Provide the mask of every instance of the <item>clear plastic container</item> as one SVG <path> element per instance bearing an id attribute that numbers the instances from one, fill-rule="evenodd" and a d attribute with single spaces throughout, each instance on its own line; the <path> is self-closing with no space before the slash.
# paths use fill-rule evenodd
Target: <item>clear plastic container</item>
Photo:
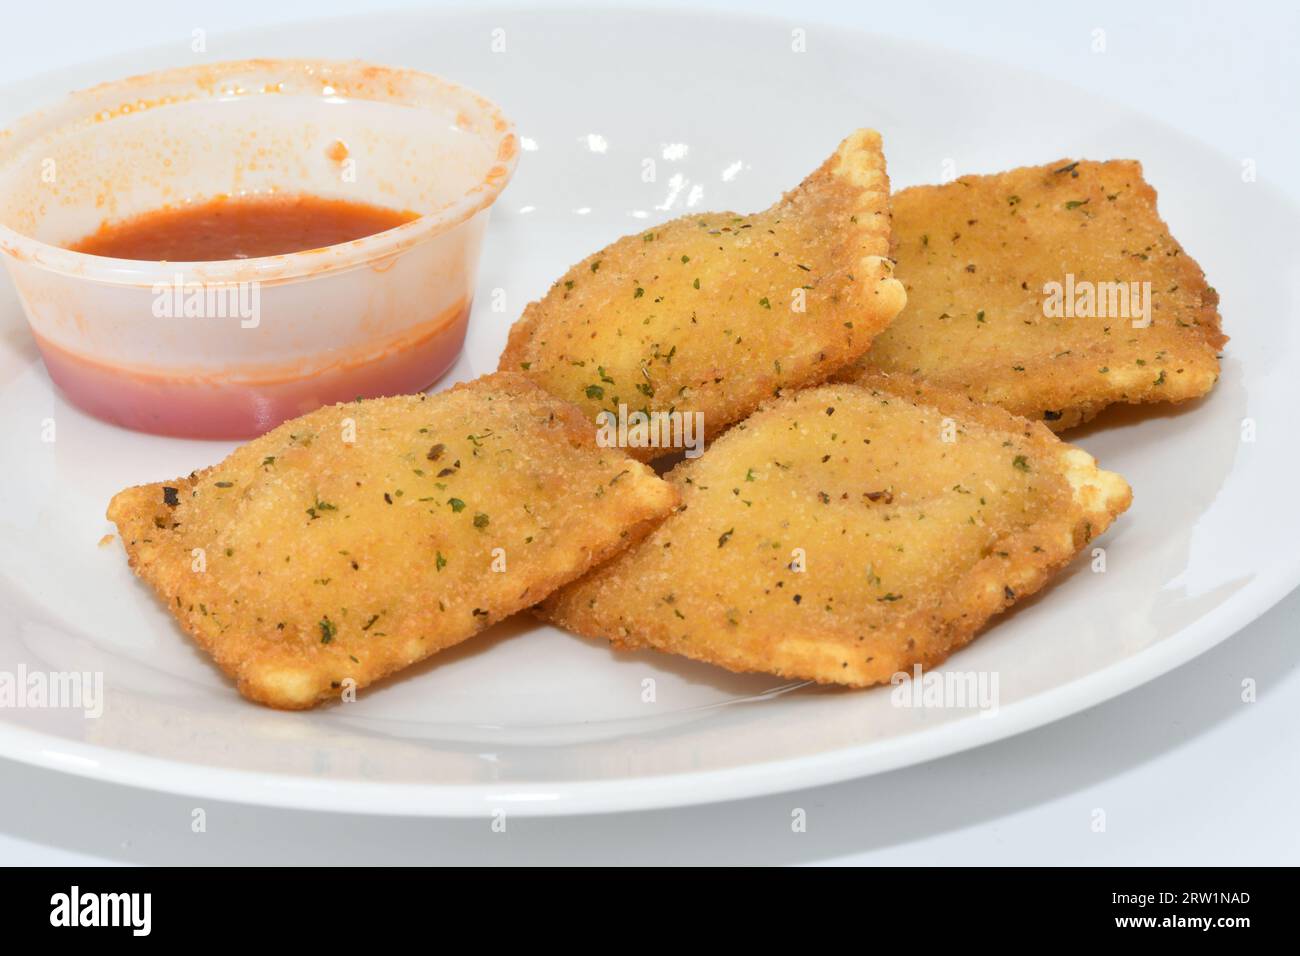
<path id="1" fill-rule="evenodd" d="M 114 82 L 78 93 L 0 134 L 0 246 L 51 378 L 72 402 L 100 418 L 137 430 L 188 437 L 247 438 L 329 402 L 420 391 L 453 364 L 463 343 L 488 209 L 512 175 L 519 149 L 513 127 L 494 104 L 465 89 L 427 74 L 356 63 L 263 60 L 192 67 Z M 66 248 L 106 223 L 193 201 L 264 194 L 311 195 L 364 202 L 417 213 L 418 218 L 391 230 L 323 249 L 260 258 L 199 263 L 142 262 L 85 255 Z"/>

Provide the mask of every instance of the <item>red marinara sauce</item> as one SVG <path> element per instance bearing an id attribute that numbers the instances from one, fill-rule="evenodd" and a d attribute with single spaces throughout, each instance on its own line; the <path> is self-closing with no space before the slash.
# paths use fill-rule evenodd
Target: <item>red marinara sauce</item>
<path id="1" fill-rule="evenodd" d="M 344 243 L 389 230 L 417 218 L 417 214 L 349 200 L 324 198 L 310 195 L 220 197 L 200 203 L 166 207 L 116 222 L 106 223 L 95 232 L 69 247 L 74 251 L 92 255 L 131 260 L 181 262 L 219 261 L 289 254 Z"/>

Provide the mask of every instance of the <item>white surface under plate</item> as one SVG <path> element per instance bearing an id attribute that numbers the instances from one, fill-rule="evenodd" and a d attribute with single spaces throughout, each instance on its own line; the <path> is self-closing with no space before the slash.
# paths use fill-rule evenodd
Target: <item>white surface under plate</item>
<path id="1" fill-rule="evenodd" d="M 1243 182 L 1238 161 L 1117 104 L 989 61 L 841 30 L 811 31 L 806 54 L 793 52 L 788 23 L 677 14 L 495 11 L 485 14 L 375 16 L 277 28 L 208 45 L 225 59 L 252 55 L 354 57 L 439 72 L 492 96 L 515 118 L 526 144 L 517 176 L 493 212 L 466 354 L 439 388 L 493 369 L 511 321 L 570 264 L 615 237 L 690 210 L 761 208 L 798 181 L 858 125 L 881 129 L 895 186 L 936 181 L 948 172 L 987 172 L 1069 156 L 1141 158 L 1172 229 L 1220 290 L 1228 344 L 1221 383 L 1208 399 L 1183 408 L 1116 412 L 1069 436 L 1133 484 L 1135 505 L 1099 543 L 1108 553 L 1104 575 L 1081 559 L 1047 592 L 1011 613 L 946 666 L 999 674 L 999 712 L 893 708 L 889 693 L 807 689 L 651 653 L 623 654 L 520 617 L 363 694 L 358 703 L 291 715 L 246 704 L 129 572 L 119 544 L 99 548 L 108 497 L 129 484 L 169 478 L 220 460 L 230 446 L 135 435 L 86 418 L 53 392 L 7 283 L 0 297 L 0 671 L 102 671 L 108 699 L 98 720 L 70 710 L 0 709 L 0 755 L 102 779 L 235 801 L 364 812 L 421 814 L 578 813 L 698 803 L 814 785 L 898 767 L 978 745 L 1070 714 L 1150 679 L 1217 643 L 1264 611 L 1300 581 L 1300 500 L 1292 489 L 1300 454 L 1289 433 L 1300 396 L 1296 275 L 1287 255 L 1297 210 L 1262 184 Z M 179 62 L 174 50 L 123 57 L 12 87 L 3 98 L 5 120 L 69 89 Z M 656 702 L 642 702 L 644 679 L 656 680 Z M 42 441 L 45 419 L 56 421 L 57 440 Z M 1256 441 L 1243 441 L 1243 419 L 1254 421 Z"/>

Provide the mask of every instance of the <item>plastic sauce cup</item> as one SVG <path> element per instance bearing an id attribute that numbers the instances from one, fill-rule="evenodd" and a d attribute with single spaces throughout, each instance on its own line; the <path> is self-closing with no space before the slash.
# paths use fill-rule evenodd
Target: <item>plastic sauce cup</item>
<path id="1" fill-rule="evenodd" d="M 258 60 L 184 68 L 118 81 L 73 94 L 51 109 L 26 117 L 0 136 L 0 247 L 49 373 L 70 401 L 99 418 L 136 430 L 196 438 L 248 438 L 284 421 L 334 401 L 415 392 L 431 384 L 451 366 L 462 349 L 488 210 L 513 173 L 519 150 L 513 126 L 493 103 L 457 85 L 424 73 L 349 62 Z M 419 217 L 393 229 L 342 244 L 277 256 L 197 263 L 135 261 L 86 255 L 66 249 L 108 222 L 210 198 L 299 194 L 358 201 L 415 213 Z"/>

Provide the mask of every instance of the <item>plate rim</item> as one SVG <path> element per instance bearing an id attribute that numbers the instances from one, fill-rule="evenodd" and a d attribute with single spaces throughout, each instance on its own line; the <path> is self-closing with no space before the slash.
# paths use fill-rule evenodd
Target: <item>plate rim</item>
<path id="1" fill-rule="evenodd" d="M 1264 614 L 1296 588 L 1291 576 L 1300 574 L 1300 554 L 1289 570 L 1256 577 L 1232 599 L 1183 630 L 1181 637 L 1161 642 L 1089 675 L 1002 707 L 993 731 L 978 719 L 964 719 L 876 742 L 715 770 L 590 781 L 565 781 L 542 784 L 473 784 L 371 783 L 194 764 L 78 742 L 0 723 L 0 757 L 100 782 L 262 807 L 383 816 L 449 818 L 482 818 L 503 810 L 510 815 L 536 817 L 632 812 L 707 805 L 820 787 L 921 764 L 958 752 L 974 750 L 1041 727 L 1099 705 L 1162 676 L 1235 635 L 1241 628 Z M 1262 590 L 1260 604 L 1245 599 Z"/>

